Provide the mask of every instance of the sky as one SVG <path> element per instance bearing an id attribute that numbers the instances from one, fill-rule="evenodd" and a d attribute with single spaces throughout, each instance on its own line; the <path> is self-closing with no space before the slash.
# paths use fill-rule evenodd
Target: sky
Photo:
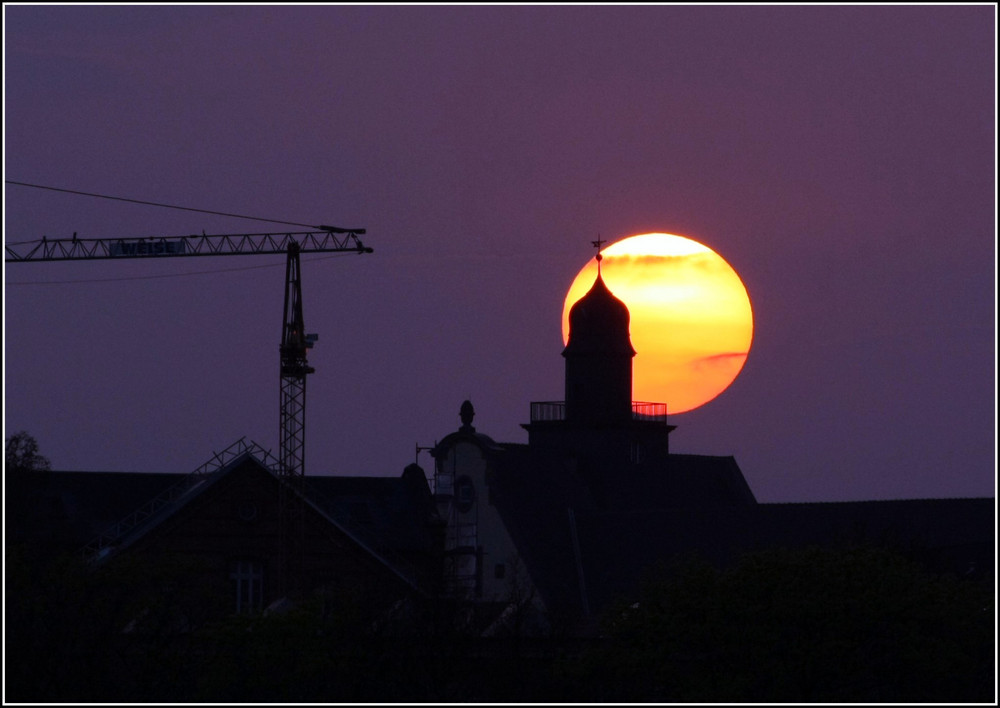
<path id="1" fill-rule="evenodd" d="M 996 6 L 43 6 L 4 4 L 4 176 L 11 181 L 278 220 L 364 229 L 372 253 L 303 256 L 302 283 L 305 327 L 320 338 L 308 356 L 306 473 L 396 476 L 415 459 L 430 474 L 428 447 L 458 428 L 461 401 L 472 400 L 477 430 L 501 442 L 525 443 L 531 401 L 563 400 L 561 317 L 565 291 L 593 253 L 591 241 L 661 231 L 691 237 L 716 251 L 740 274 L 752 302 L 755 331 L 747 363 L 732 385 L 708 405 L 670 418 L 672 452 L 734 457 L 761 503 L 996 495 Z M 278 256 L 4 264 L 4 429 L 31 433 L 56 470 L 189 472 L 243 436 L 278 454 L 279 361 L 285 262 Z M 4 184 L 4 239 L 176 236 L 196 233 L 256 233 L 285 226 Z"/>

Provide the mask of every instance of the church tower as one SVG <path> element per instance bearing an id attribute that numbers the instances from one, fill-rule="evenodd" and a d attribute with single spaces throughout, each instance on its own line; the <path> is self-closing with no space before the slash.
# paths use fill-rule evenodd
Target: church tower
<path id="1" fill-rule="evenodd" d="M 530 423 L 522 425 L 529 432 L 529 444 L 533 455 L 548 456 L 553 464 L 569 464 L 599 486 L 608 484 L 620 464 L 634 464 L 663 459 L 669 454 L 668 435 L 675 427 L 667 424 L 666 404 L 632 401 L 634 349 L 630 337 L 630 314 L 626 304 L 610 291 L 601 274 L 602 255 L 598 252 L 598 273 L 590 290 L 571 307 L 568 318 L 569 329 L 566 345 L 562 353 L 565 361 L 565 401 L 532 401 Z M 601 240 L 593 243 L 600 249 Z"/>
<path id="2" fill-rule="evenodd" d="M 630 315 L 627 306 L 611 293 L 604 282 L 599 268 L 602 256 L 598 253 L 598 275 L 591 289 L 570 309 L 568 343 L 561 355 L 565 358 L 565 415 L 568 422 L 592 424 L 618 424 L 632 420 L 632 359 L 636 353 L 631 344 L 629 331 Z"/>

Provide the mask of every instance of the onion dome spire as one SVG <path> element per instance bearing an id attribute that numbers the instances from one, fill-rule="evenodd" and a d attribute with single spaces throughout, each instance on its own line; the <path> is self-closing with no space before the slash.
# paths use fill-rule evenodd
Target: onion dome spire
<path id="1" fill-rule="evenodd" d="M 623 421 L 631 419 L 632 359 L 636 353 L 630 342 L 630 314 L 626 305 L 609 291 L 600 271 L 601 253 L 597 251 L 598 273 L 592 288 L 570 308 L 568 342 L 562 354 L 566 362 L 566 415 L 568 421 L 597 423 Z M 600 249 L 600 238 L 594 245 Z"/>
<path id="2" fill-rule="evenodd" d="M 568 344 L 563 354 L 582 353 L 627 353 L 630 357 L 636 354 L 631 344 L 629 331 L 630 315 L 627 306 L 610 291 L 605 283 L 601 274 L 601 262 L 603 258 L 599 250 L 596 258 L 598 265 L 598 273 L 592 288 L 570 308 Z M 603 241 L 599 239 L 593 243 L 598 250 Z"/>

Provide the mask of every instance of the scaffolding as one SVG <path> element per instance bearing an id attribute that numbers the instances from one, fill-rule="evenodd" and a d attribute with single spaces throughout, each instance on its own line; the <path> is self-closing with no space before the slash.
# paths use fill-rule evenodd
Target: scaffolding
<path id="1" fill-rule="evenodd" d="M 214 453 L 210 459 L 163 492 L 108 528 L 80 550 L 80 554 L 89 562 L 102 560 L 112 553 L 125 541 L 126 537 L 151 524 L 178 506 L 180 502 L 218 473 L 227 468 L 236 460 L 245 455 L 251 456 L 275 474 L 279 468 L 279 461 L 269 451 L 253 441 L 247 442 L 245 436 L 219 453 Z"/>
<path id="2" fill-rule="evenodd" d="M 442 464 L 437 465 L 435 475 L 435 498 L 446 521 L 443 588 L 446 596 L 455 599 L 474 599 L 482 596 L 482 548 L 478 542 L 478 505 L 474 499 L 467 509 L 460 508 L 463 504 L 461 497 L 465 480 L 460 477 L 456 479 L 456 461 L 452 458 L 450 471 Z"/>

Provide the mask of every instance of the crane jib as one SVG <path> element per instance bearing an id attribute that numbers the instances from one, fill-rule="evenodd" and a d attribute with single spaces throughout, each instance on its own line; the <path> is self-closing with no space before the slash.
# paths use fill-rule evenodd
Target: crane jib
<path id="1" fill-rule="evenodd" d="M 41 261 L 115 259 L 184 256 L 259 255 L 286 253 L 294 245 L 302 252 L 340 252 L 371 253 L 373 249 L 364 246 L 357 235 L 365 231 L 361 229 L 331 231 L 333 227 L 328 230 L 313 232 L 288 232 L 245 234 L 196 235 L 168 237 L 78 239 L 75 235 L 72 239 L 42 239 L 38 241 L 5 244 L 5 262 L 37 262 Z"/>

